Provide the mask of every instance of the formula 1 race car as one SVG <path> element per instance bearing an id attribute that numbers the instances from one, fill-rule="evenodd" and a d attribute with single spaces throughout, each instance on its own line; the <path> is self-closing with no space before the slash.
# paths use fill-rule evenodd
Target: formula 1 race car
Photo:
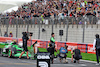
<path id="1" fill-rule="evenodd" d="M 1 48 L 1 54 L 2 56 L 15 57 L 19 57 L 20 56 L 22 51 L 23 51 L 23 48 L 18 45 L 17 43 L 13 42 L 12 43 L 4 46 L 4 48 Z M 30 51 L 28 55 L 30 57 L 32 57 L 33 53 L 32 55 L 30 54 L 35 51 L 32 51 L 33 50 L 33 46 L 31 46 L 31 53 Z M 22 56 L 22 57 L 26 57 L 26 51 Z M 37 43 L 36 41 L 33 45 Z"/>

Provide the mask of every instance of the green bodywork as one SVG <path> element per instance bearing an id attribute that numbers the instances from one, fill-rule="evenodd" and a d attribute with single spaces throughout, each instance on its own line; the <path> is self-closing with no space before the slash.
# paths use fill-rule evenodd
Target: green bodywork
<path id="1" fill-rule="evenodd" d="M 16 48 L 16 54 L 12 53 L 12 55 L 13 57 L 19 57 L 21 55 L 21 53 L 23 51 L 23 48 L 21 48 L 19 46 L 15 44 L 13 45 L 12 43 L 11 44 L 7 44 L 5 45 L 5 43 L 0 43 L 0 44 L 5 45 L 4 48 L 8 48 L 9 50 L 7 53 L 6 52 L 2 52 L 3 56 L 4 54 L 10 56 L 11 53 L 11 45 L 13 48 Z M 26 57 L 27 56 L 26 54 L 26 52 L 22 56 L 22 57 Z M 30 51 L 28 55 L 29 57 L 31 57 Z M 33 50 L 31 49 L 31 50 Z M 33 52 L 33 51 L 32 51 Z"/>

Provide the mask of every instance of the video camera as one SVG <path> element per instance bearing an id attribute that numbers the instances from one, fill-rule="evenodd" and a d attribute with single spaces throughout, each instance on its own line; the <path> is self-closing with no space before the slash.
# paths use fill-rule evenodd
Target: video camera
<path id="1" fill-rule="evenodd" d="M 22 32 L 23 36 L 32 36 L 34 34 L 31 32 Z"/>
<path id="2" fill-rule="evenodd" d="M 28 33 L 31 35 L 28 36 L 32 36 L 34 34 L 32 32 Z"/>

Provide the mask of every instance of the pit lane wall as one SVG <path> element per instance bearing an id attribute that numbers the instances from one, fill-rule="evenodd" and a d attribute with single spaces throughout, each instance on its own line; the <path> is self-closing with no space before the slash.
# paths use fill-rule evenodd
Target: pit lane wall
<path id="1" fill-rule="evenodd" d="M 94 53 L 96 52 L 92 50 L 93 48 L 93 44 L 77 43 L 71 42 L 59 42 L 57 41 L 55 42 L 56 48 L 57 49 L 59 50 L 61 46 L 62 47 L 66 45 L 68 45 L 68 52 L 69 50 L 70 52 L 72 47 L 73 49 L 77 46 L 79 50 L 80 48 L 81 52 L 88 53 L 96 54 Z M 40 48 L 48 48 L 48 45 L 50 41 L 38 40 L 34 39 L 32 40 L 27 42 L 28 44 L 28 46 L 31 46 L 36 40 L 37 42 L 38 43 Z M 19 43 L 22 43 L 22 39 L 21 38 L 17 38 L 5 37 L 0 37 L 0 42 L 10 42 L 14 40 L 15 40 Z"/>

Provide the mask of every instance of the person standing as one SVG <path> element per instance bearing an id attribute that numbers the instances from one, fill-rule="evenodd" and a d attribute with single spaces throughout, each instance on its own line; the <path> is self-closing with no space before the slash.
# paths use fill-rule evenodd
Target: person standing
<path id="1" fill-rule="evenodd" d="M 31 36 L 30 35 L 30 39 L 28 37 L 26 32 L 23 32 L 23 38 L 22 36 L 23 46 L 23 51 L 19 57 L 20 60 L 21 58 L 21 56 L 26 52 L 27 52 L 26 55 L 27 55 L 27 59 L 31 58 L 28 56 L 28 53 L 27 42 L 29 40 L 31 40 Z"/>
<path id="2" fill-rule="evenodd" d="M 55 46 L 55 37 L 54 39 L 55 35 L 54 33 L 51 34 L 50 43 L 51 43 L 54 48 Z"/>
<path id="3" fill-rule="evenodd" d="M 54 55 L 54 51 L 56 51 L 55 46 L 55 37 L 54 39 L 55 35 L 53 32 L 51 35 L 49 46 L 50 49 L 51 47 L 50 51 L 52 51 L 51 55 L 52 54 L 53 57 Z M 53 59 L 52 57 L 52 64 L 54 60 Z"/>
<path id="4" fill-rule="evenodd" d="M 96 47 L 96 57 L 97 61 L 96 65 L 99 65 L 99 61 L 100 51 L 100 41 L 99 34 L 97 34 L 95 35 L 96 39 L 94 39 L 93 47 L 93 51 L 94 51 Z"/>

